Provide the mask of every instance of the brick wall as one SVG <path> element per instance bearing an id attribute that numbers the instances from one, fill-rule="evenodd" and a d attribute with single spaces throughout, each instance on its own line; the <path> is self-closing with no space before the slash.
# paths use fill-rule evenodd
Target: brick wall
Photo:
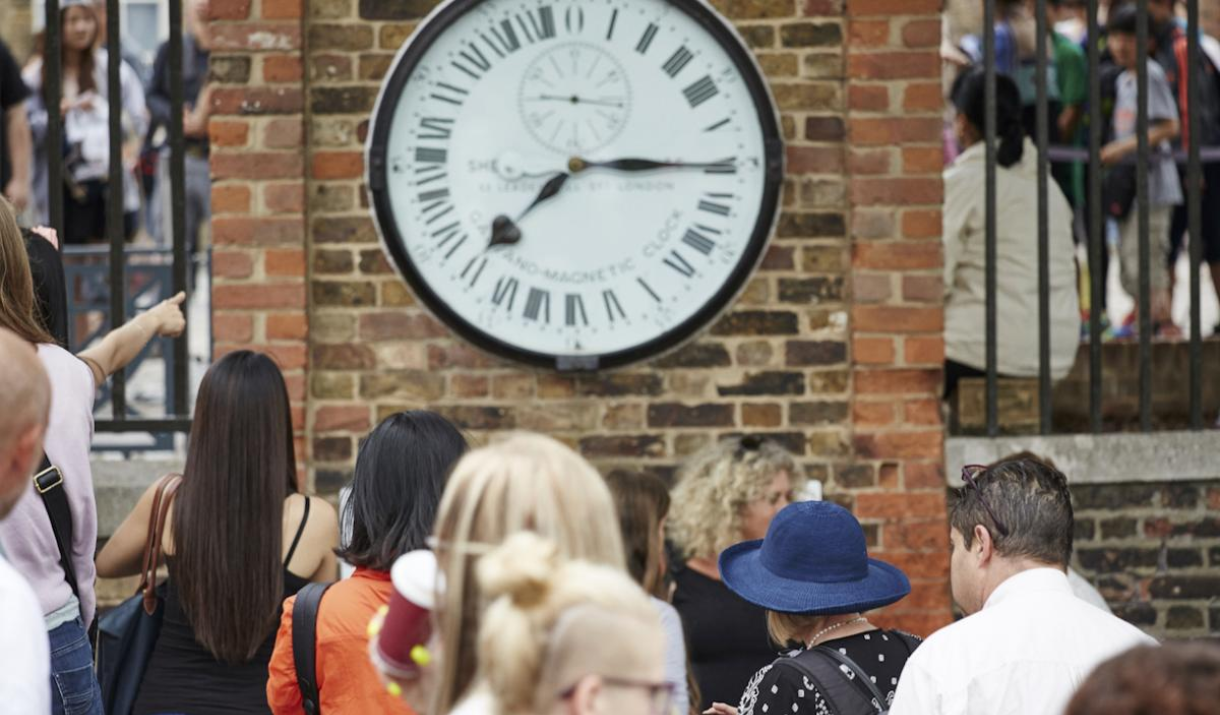
<path id="1" fill-rule="evenodd" d="M 716 0 L 756 53 L 780 106 L 789 159 L 782 213 L 771 249 L 738 302 L 693 344 L 652 364 L 613 373 L 576 377 L 526 370 L 476 352 L 416 305 L 379 250 L 361 184 L 363 143 L 378 86 L 395 52 L 434 3 L 426 0 L 308 0 L 304 7 L 281 0 L 213 0 L 217 28 L 228 45 L 216 55 L 217 72 L 226 82 L 217 97 L 215 187 L 218 241 L 215 330 L 222 348 L 248 343 L 270 349 L 284 360 L 307 439 L 308 471 L 318 492 L 333 493 L 349 478 L 358 440 L 379 418 L 397 410 L 427 406 L 449 415 L 477 437 L 510 427 L 546 431 L 578 448 L 601 467 L 634 466 L 668 477 L 682 458 L 718 437 L 743 431 L 764 432 L 788 446 L 833 498 L 857 510 L 879 555 L 903 566 L 914 581 L 914 594 L 887 618 L 922 634 L 949 620 L 940 420 L 936 399 L 942 353 L 939 275 L 939 0 Z"/>
<path id="2" fill-rule="evenodd" d="M 1179 638 L 1220 635 L 1220 604 L 1215 600 L 1220 588 L 1220 479 L 1169 484 L 1123 484 L 1074 487 L 1073 492 L 1077 519 L 1074 565 L 1097 586 L 1117 614 L 1159 638 Z"/>

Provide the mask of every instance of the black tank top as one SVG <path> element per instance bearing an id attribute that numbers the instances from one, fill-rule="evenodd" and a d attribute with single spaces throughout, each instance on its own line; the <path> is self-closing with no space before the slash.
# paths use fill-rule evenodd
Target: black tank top
<path id="1" fill-rule="evenodd" d="M 159 635 L 141 684 L 141 688 L 133 709 L 133 715 L 158 715 L 164 713 L 181 713 L 189 715 L 269 714 L 270 710 L 266 700 L 268 665 L 272 655 L 279 621 L 278 617 L 252 659 L 244 663 L 232 665 L 219 661 L 196 640 L 192 626 L 182 605 L 172 578 L 165 583 L 163 619 Z M 310 581 L 291 573 L 288 568 L 303 533 L 309 515 L 310 501 L 306 496 L 304 514 L 284 562 L 283 574 L 285 598 L 294 595 Z"/>

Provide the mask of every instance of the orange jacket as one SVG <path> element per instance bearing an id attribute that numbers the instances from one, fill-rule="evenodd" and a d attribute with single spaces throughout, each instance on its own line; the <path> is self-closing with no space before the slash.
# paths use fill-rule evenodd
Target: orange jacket
<path id="1" fill-rule="evenodd" d="M 388 573 L 360 568 L 352 577 L 332 585 L 323 596 L 318 612 L 316 658 L 318 687 L 321 711 L 327 715 L 387 713 L 397 715 L 415 715 L 407 705 L 387 692 L 369 659 L 367 628 L 376 611 L 388 602 L 393 587 Z M 293 597 L 286 600 L 273 654 L 269 666 L 267 689 L 268 704 L 275 715 L 297 715 L 304 712 L 295 670 L 292 648 L 292 615 L 295 601 Z"/>

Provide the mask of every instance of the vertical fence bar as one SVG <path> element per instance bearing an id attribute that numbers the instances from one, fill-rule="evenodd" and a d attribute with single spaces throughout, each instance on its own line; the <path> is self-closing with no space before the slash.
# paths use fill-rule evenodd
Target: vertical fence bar
<path id="1" fill-rule="evenodd" d="M 1190 322 L 1191 328 L 1189 350 L 1189 425 L 1192 430 L 1203 430 L 1202 396 L 1203 388 L 1202 380 L 1201 287 L 1200 275 L 1202 260 L 1202 189 L 1199 130 L 1199 84 L 1203 77 L 1200 60 L 1199 23 L 1199 0 L 1189 0 L 1187 4 L 1188 19 L 1187 36 L 1187 55 L 1189 68 L 1186 76 L 1188 112 L 1186 119 L 1188 160 L 1187 167 L 1187 193 L 1190 278 Z M 1217 206 L 1211 210 L 1220 210 Z"/>
<path id="2" fill-rule="evenodd" d="M 183 120 L 184 96 L 183 53 L 183 21 L 181 0 L 170 0 L 169 5 L 169 63 L 171 118 L 169 130 L 170 154 L 171 205 L 173 248 L 172 279 L 174 294 L 188 289 L 187 273 L 190 261 L 186 245 L 185 200 L 185 146 Z M 172 342 L 174 354 L 173 404 L 168 406 L 177 417 L 184 417 L 188 411 L 188 379 L 189 361 L 187 332 Z M 183 315 L 188 312 L 184 304 Z"/>
<path id="3" fill-rule="evenodd" d="M 1147 0 L 1138 0 L 1136 71 L 1137 77 L 1137 185 L 1139 264 L 1138 304 L 1139 348 L 1139 411 L 1141 432 L 1151 431 L 1151 343 L 1153 320 L 1151 313 L 1151 272 L 1153 268 L 1151 261 L 1148 168 L 1149 153 L 1148 80 L 1148 23 Z M 1163 263 L 1157 267 L 1164 270 Z"/>
<path id="4" fill-rule="evenodd" d="M 1049 165 L 1047 156 L 1048 140 L 1048 43 L 1049 29 L 1046 10 L 1047 0 L 1037 0 L 1035 13 L 1036 49 L 1036 95 L 1037 191 L 1038 269 L 1039 325 L 1039 423 L 1040 433 L 1047 434 L 1051 431 L 1051 419 L 1052 397 L 1050 363 L 1050 326 L 1049 299 L 1050 280 L 1049 267 L 1049 214 L 1048 193 Z"/>
<path id="5" fill-rule="evenodd" d="M 1099 0 L 1088 0 L 1088 35 L 1089 120 L 1088 198 L 1088 258 L 1090 279 L 1089 408 L 1091 431 L 1096 434 L 1101 432 L 1102 370 L 1101 320 L 1105 274 L 1103 268 L 1103 241 L 1100 151 L 1102 134 L 1101 85 L 1099 78 L 1101 33 L 1098 21 Z"/>
<path id="6" fill-rule="evenodd" d="M 62 94 L 62 36 L 59 0 L 45 0 L 44 60 L 46 64 L 45 85 L 42 89 L 47 112 L 47 133 L 46 138 L 47 160 L 48 221 L 63 241 L 63 163 L 52 158 L 62 157 L 62 117 L 59 110 Z"/>
<path id="7" fill-rule="evenodd" d="M 997 311 L 997 273 L 996 268 L 997 254 L 996 197 L 996 140 L 997 128 L 996 107 L 995 0 L 985 0 L 984 19 L 985 125 L 984 131 L 985 157 L 985 290 L 986 387 L 985 392 L 986 428 L 988 436 L 996 436 L 998 432 Z"/>
<path id="8" fill-rule="evenodd" d="M 120 11 L 119 0 L 106 0 L 108 18 L 106 44 L 108 60 L 107 73 L 107 87 L 109 131 L 109 172 L 106 205 L 106 235 L 109 245 L 110 330 L 118 329 L 126 320 L 124 255 L 125 241 L 123 222 L 124 217 L 123 164 L 122 160 L 123 140 L 122 115 L 123 111 L 121 78 Z M 117 370 L 112 379 L 112 418 L 122 420 L 126 418 L 125 385 L 126 370 Z"/>

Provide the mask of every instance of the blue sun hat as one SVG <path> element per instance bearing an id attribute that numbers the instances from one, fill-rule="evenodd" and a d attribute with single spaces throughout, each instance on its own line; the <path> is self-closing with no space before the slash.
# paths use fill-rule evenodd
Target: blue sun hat
<path id="1" fill-rule="evenodd" d="M 851 512 L 831 502 L 811 501 L 791 504 L 777 514 L 768 529 L 765 539 L 738 543 L 722 552 L 719 558 L 721 576 L 726 586 L 747 601 L 769 610 L 794 614 L 825 615 L 861 612 L 892 604 L 907 596 L 911 589 L 908 577 L 897 567 L 868 557 L 863 529 Z"/>

